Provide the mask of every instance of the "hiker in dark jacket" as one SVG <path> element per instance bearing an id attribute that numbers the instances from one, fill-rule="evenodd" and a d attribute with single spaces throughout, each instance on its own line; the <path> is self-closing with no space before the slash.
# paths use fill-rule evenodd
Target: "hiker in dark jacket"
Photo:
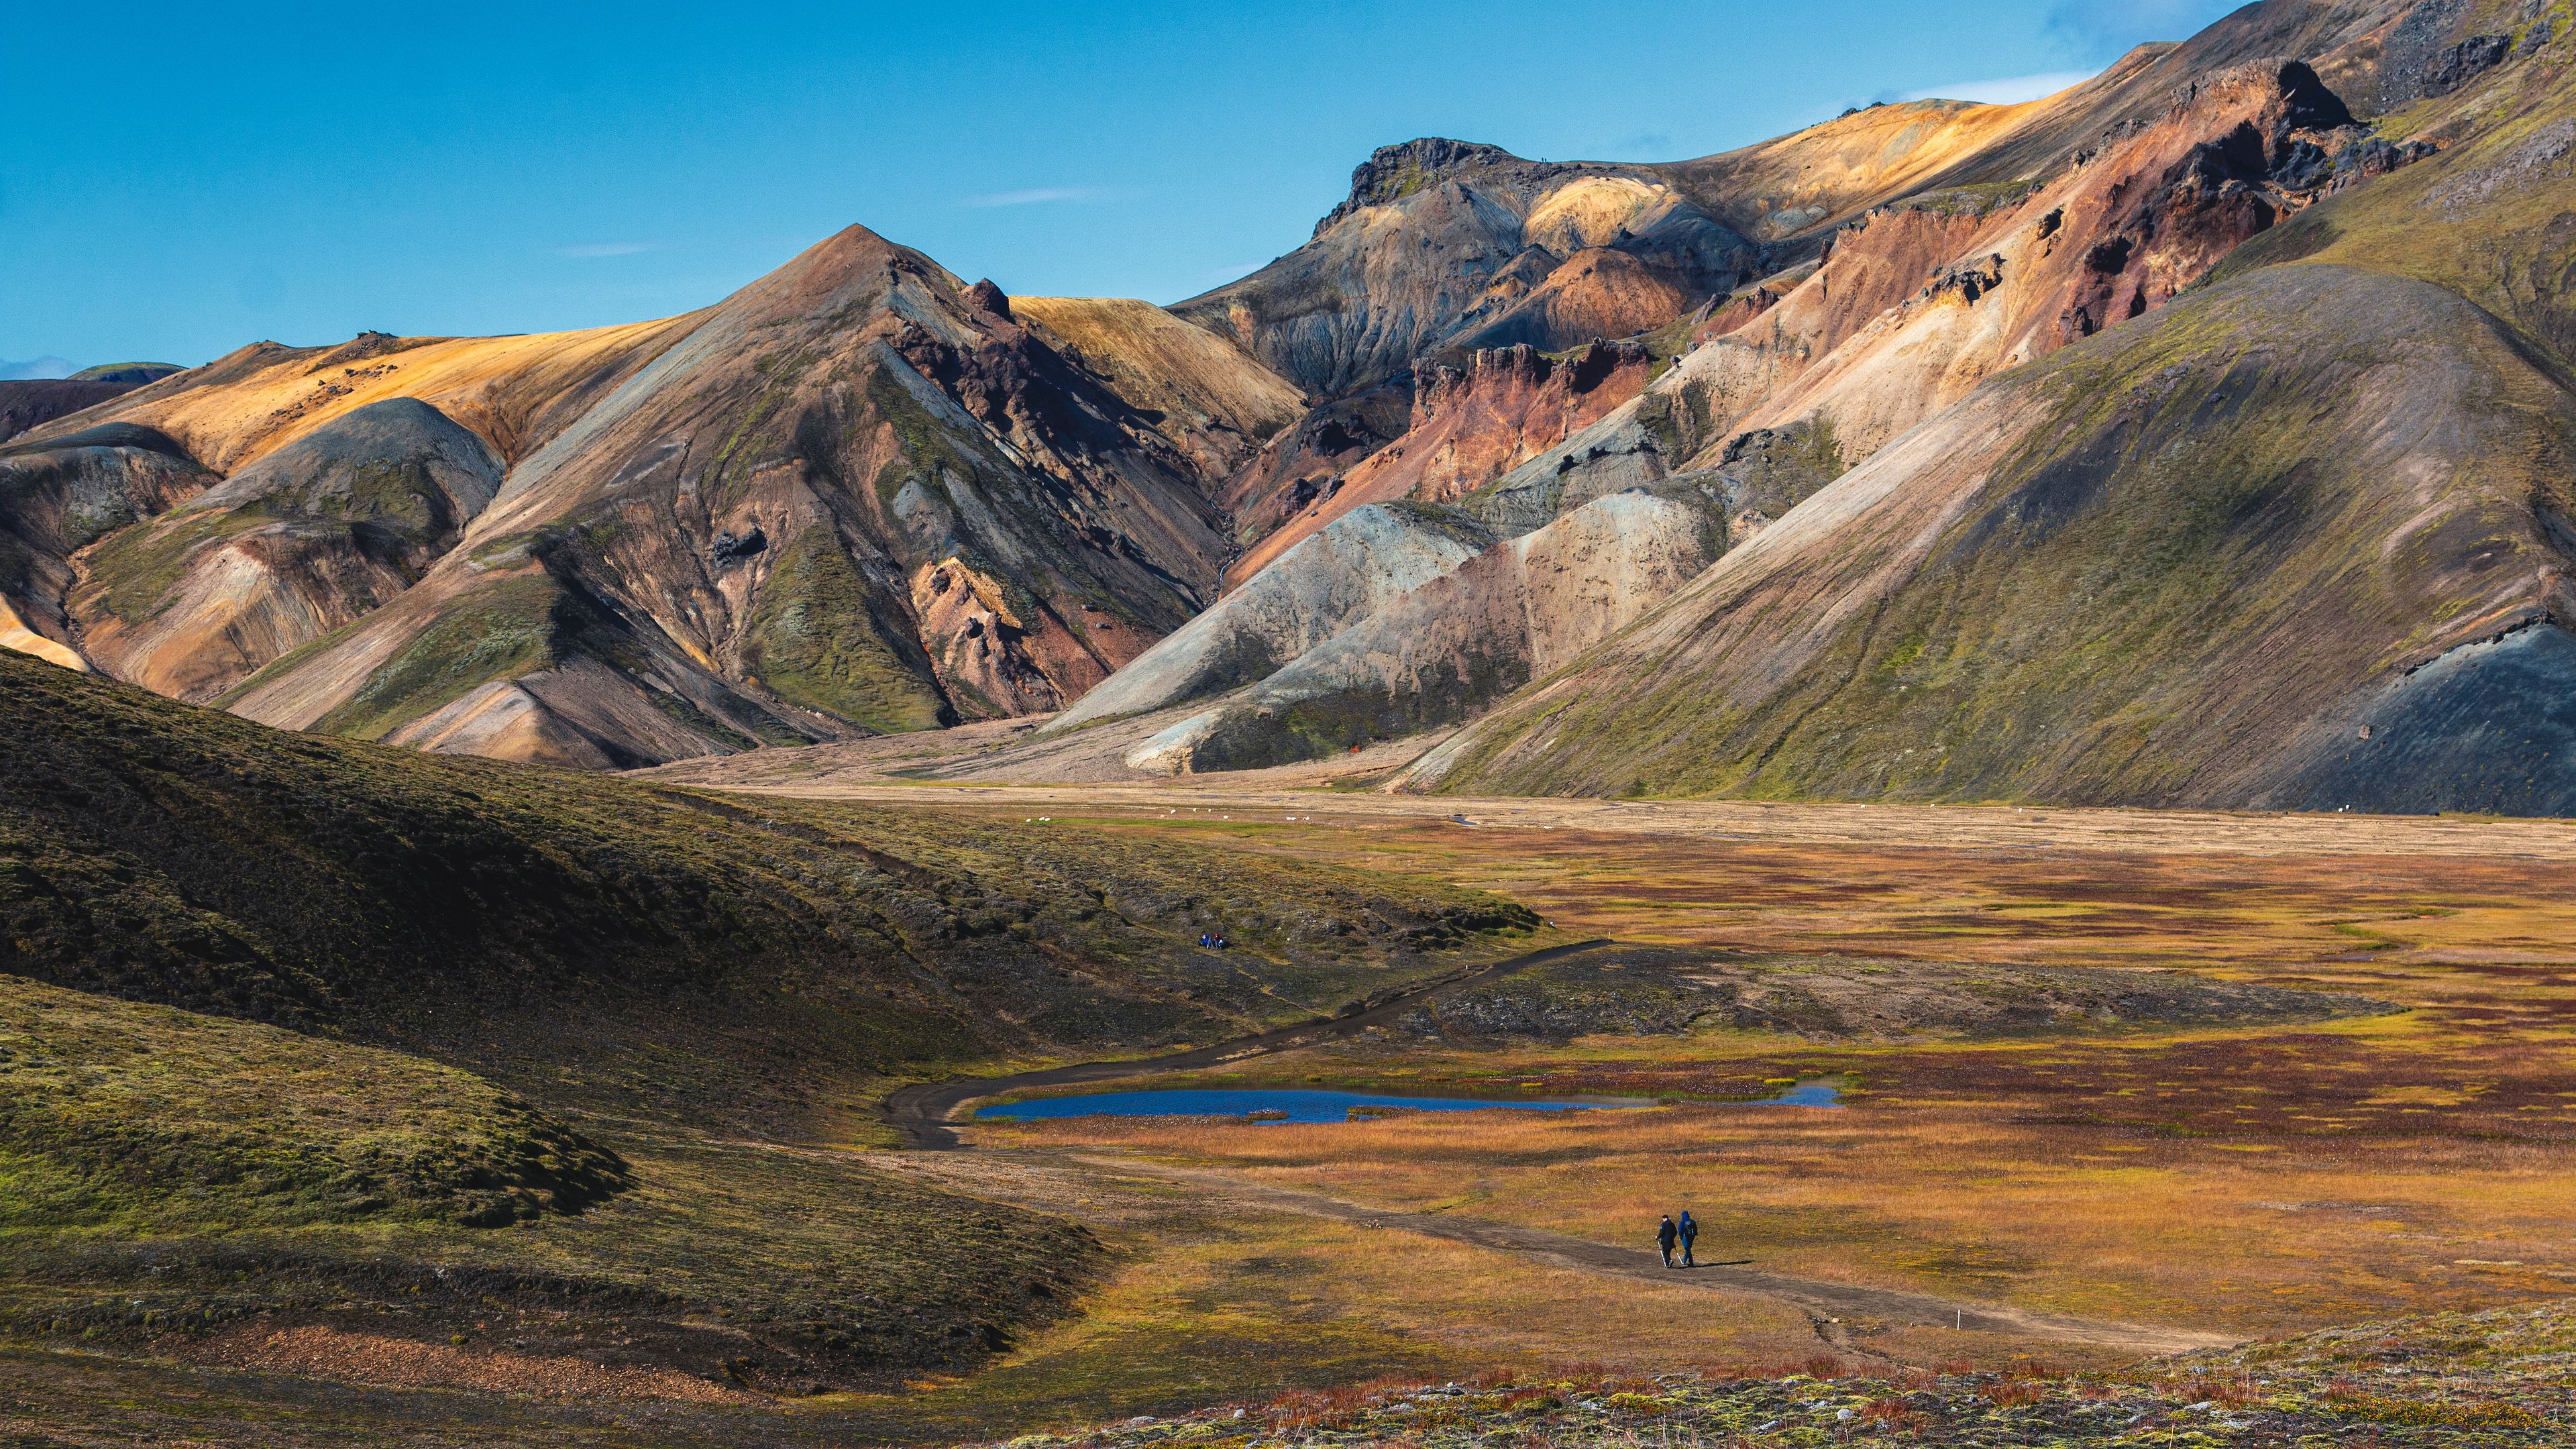
<path id="1" fill-rule="evenodd" d="M 1662 1216 L 1657 1232 L 1657 1239 L 1665 1266 L 1669 1268 L 1673 1266 L 1673 1254 L 1678 1235 L 1678 1230 L 1670 1214 Z"/>
<path id="2" fill-rule="evenodd" d="M 1692 1249 L 1698 1232 L 1698 1224 L 1686 1208 L 1682 1213 L 1678 1226 L 1678 1237 L 1682 1255 L 1681 1266 L 1685 1268 L 1696 1267 Z"/>

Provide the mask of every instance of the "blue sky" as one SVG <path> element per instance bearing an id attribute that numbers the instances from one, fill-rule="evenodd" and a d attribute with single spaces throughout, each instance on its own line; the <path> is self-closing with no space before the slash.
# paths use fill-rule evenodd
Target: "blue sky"
<path id="1" fill-rule="evenodd" d="M 1128 294 L 1168 303 L 1231 279 L 1302 242 L 1372 146 L 1430 133 L 1484 141 L 1544 159 L 1667 160 L 1712 153 L 1818 121 L 1849 105 L 1929 93 L 2001 100 L 2102 65 L 2138 40 L 2180 38 L 2227 8 L 2204 0 L 1938 0 L 1902 5 L 1806 0 L 1174 5 L 544 5 L 45 5 L 11 14 L 12 73 L 0 106 L 0 375 L 138 358 L 193 364 L 254 339 L 335 342 L 365 328 L 416 334 L 524 332 L 637 320 L 706 304 L 853 220 L 1017 294 Z"/>

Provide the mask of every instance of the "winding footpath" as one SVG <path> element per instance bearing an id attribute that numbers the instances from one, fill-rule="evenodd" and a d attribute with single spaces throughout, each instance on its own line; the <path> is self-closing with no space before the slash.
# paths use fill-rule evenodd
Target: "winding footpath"
<path id="1" fill-rule="evenodd" d="M 1863 1357 L 1899 1363 L 1850 1339 L 1851 1324 L 1959 1329 L 2166 1354 L 2234 1344 L 2230 1336 L 2074 1317 L 1776 1273 L 1741 1263 L 1713 1264 L 1686 1271 L 1666 1269 L 1655 1252 L 1488 1220 L 1366 1207 L 1322 1194 L 1253 1183 L 1231 1174 L 1122 1157 L 1077 1159 L 1120 1172 L 1147 1174 L 1222 1192 L 1252 1204 L 1360 1225 L 1474 1244 L 1557 1266 L 1664 1283 L 1678 1282 L 1780 1302 L 1804 1312 L 1824 1342 Z M 1436 991 L 1487 980 L 1616 943 L 1594 939 L 1536 951 L 1359 1004 L 1344 1014 L 1157 1057 L 1084 1063 L 1009 1075 L 912 1084 L 881 1100 L 878 1114 L 913 1150 L 954 1151 L 964 1147 L 950 1119 L 968 1101 L 1029 1088 L 1107 1081 L 1154 1072 L 1218 1066 L 1348 1037 L 1393 1020 Z"/>

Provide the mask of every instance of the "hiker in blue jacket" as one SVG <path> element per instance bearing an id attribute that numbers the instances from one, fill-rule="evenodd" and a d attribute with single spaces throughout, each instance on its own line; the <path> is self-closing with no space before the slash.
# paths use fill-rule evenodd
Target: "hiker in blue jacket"
<path id="1" fill-rule="evenodd" d="M 1677 1228 L 1678 1238 L 1682 1254 L 1681 1267 L 1688 1268 L 1696 1266 L 1693 1254 L 1693 1246 L 1699 1226 L 1686 1208 L 1682 1213 Z"/>

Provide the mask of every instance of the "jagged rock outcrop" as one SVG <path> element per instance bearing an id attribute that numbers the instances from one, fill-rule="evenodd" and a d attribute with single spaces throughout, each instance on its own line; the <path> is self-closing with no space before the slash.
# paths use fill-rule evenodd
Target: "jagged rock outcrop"
<path id="1" fill-rule="evenodd" d="M 1161 731 L 1125 756 L 1133 769 L 1170 773 L 1252 768 L 1309 759 L 1467 719 L 1638 617 L 1712 563 L 1725 548 L 1724 491 L 1712 474 L 1597 499 L 1534 532 L 1502 541 L 1387 604 L 1218 707 Z"/>
<path id="2" fill-rule="evenodd" d="M 1247 278 L 1175 306 L 1176 314 L 1238 342 L 1272 368 L 1315 393 L 1334 397 L 1408 373 L 1418 358 L 1483 332 L 1494 343 L 1524 342 L 1550 350 L 1657 326 L 1761 269 L 1759 249 L 1656 176 L 1652 168 L 1527 161 L 1493 147 L 1428 138 L 1380 149 L 1354 172 L 1352 194 L 1321 222 L 1312 241 Z"/>
<path id="3" fill-rule="evenodd" d="M 1570 357 L 1550 358 L 1527 344 L 1468 354 L 1458 366 L 1430 365 L 1419 375 L 1410 425 L 1399 437 L 1315 490 L 1301 508 L 1284 518 L 1229 566 L 1228 580 L 1239 583 L 1348 511 L 1366 504 L 1408 498 L 1437 504 L 1462 497 L 1612 410 L 1642 390 L 1653 362 L 1648 350 L 1635 343 L 1593 343 Z"/>
<path id="4" fill-rule="evenodd" d="M 1493 533 L 1445 509 L 1398 502 L 1357 508 L 1300 544 L 1253 579 L 1183 626 L 1046 726 L 1047 733 L 1062 733 L 1096 722 L 1156 710 L 1258 681 L 1401 596 L 1472 557 L 1495 542 Z"/>

